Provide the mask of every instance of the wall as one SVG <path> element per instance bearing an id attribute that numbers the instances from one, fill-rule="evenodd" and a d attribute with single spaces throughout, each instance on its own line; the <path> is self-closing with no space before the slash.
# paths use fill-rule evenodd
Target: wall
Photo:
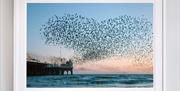
<path id="1" fill-rule="evenodd" d="M 167 29 L 166 32 L 167 30 L 165 37 L 166 35 L 166 53 L 165 58 L 166 56 L 166 60 L 165 64 L 166 68 L 164 74 L 165 72 L 165 83 L 164 87 L 166 88 L 166 91 L 180 91 L 180 0 L 167 0 L 167 2 L 165 2 L 165 7 L 166 11 L 163 13 L 167 14 L 165 15 L 166 21 L 165 28 Z"/>
<path id="2" fill-rule="evenodd" d="M 166 26 L 165 40 L 167 41 L 164 41 L 166 45 L 165 46 L 165 52 L 166 50 L 165 59 L 165 73 L 164 71 L 165 76 L 164 80 L 165 84 L 164 87 L 165 91 L 180 91 L 180 24 L 180 17 L 179 19 L 180 13 L 180 0 L 166 0 L 168 1 L 164 1 L 165 5 L 165 11 L 164 11 L 166 19 L 165 28 Z M 0 3 L 0 49 L 0 73 L 0 91 L 13 91 L 13 45 L 13 0 L 1 0 Z"/>
<path id="3" fill-rule="evenodd" d="M 0 19 L 1 23 L 0 30 L 0 46 L 1 44 L 0 49 L 1 53 L 0 58 L 0 63 L 1 61 L 0 66 L 0 82 L 1 88 L 0 86 L 0 91 L 13 91 L 13 81 L 12 83 L 13 79 L 13 71 L 12 73 L 13 67 L 13 50 L 12 52 L 13 48 L 13 40 L 12 42 L 13 38 L 13 0 L 0 0 Z"/>

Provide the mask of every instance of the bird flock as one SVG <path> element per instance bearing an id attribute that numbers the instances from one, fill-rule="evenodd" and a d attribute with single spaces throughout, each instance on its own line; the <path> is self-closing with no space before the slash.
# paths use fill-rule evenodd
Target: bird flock
<path id="1" fill-rule="evenodd" d="M 64 14 L 63 16 L 59 16 L 55 15 L 53 17 L 49 18 L 45 24 L 43 24 L 40 30 L 40 34 L 45 43 L 45 44 L 58 46 L 62 45 L 66 47 L 66 48 L 70 48 L 80 55 L 83 60 L 98 59 L 106 58 L 114 55 L 123 56 L 130 55 L 136 57 L 141 57 L 145 56 L 152 55 L 153 51 L 152 45 L 153 43 L 153 37 L 152 22 L 146 18 L 130 16 L 128 15 L 124 15 L 118 16 L 114 18 L 110 18 L 106 20 L 100 21 L 95 20 L 97 19 L 87 17 L 77 14 Z"/>

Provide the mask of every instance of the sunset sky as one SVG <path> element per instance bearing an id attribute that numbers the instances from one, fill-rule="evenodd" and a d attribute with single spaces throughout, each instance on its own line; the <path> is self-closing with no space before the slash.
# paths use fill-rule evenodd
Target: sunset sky
<path id="1" fill-rule="evenodd" d="M 153 13 L 153 4 L 149 3 L 142 3 L 140 4 L 136 3 L 127 4 L 129 3 L 115 4 L 37 4 L 29 3 L 27 9 L 27 53 L 40 56 L 54 56 L 58 57 L 60 56 L 67 59 L 73 58 L 74 56 L 78 54 L 77 52 L 72 49 L 74 48 L 68 48 L 64 45 L 54 46 L 50 45 L 46 45 L 44 41 L 41 37 L 40 32 L 41 26 L 46 23 L 49 19 L 55 15 L 59 17 L 65 16 L 63 15 L 65 14 L 76 14 L 76 13 L 86 17 L 95 19 L 98 22 L 100 22 L 107 19 L 114 18 L 120 16 L 126 15 L 134 17 L 141 17 L 146 19 L 150 22 L 152 23 Z M 124 56 L 115 55 L 108 58 L 105 58 L 94 61 L 94 59 L 90 60 L 89 59 L 85 62 L 81 64 L 76 64 L 75 67 L 75 73 L 84 73 L 88 74 L 92 73 L 96 74 L 107 73 L 111 74 L 112 73 L 114 74 L 119 73 L 117 74 L 126 73 L 145 73 L 149 74 L 153 73 L 153 65 L 152 54 L 144 53 L 144 55 L 140 56 L 142 53 L 136 50 L 142 50 L 137 46 L 146 46 L 149 42 L 149 40 L 147 40 L 149 36 L 147 35 L 143 41 L 145 41 L 141 44 L 137 43 L 141 40 L 129 40 L 134 42 L 138 44 L 135 46 L 133 51 L 137 51 L 137 54 L 131 55 L 133 54 L 128 54 Z M 148 46 L 145 50 L 150 50 Z M 152 33 L 152 30 L 148 31 L 148 32 Z M 153 46 L 151 45 L 147 45 L 151 47 Z M 119 50 L 121 49 L 116 49 Z"/>

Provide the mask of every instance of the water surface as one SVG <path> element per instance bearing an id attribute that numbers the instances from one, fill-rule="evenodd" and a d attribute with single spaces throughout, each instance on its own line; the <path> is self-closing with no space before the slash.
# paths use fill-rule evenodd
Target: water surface
<path id="1" fill-rule="evenodd" d="M 68 88 L 81 88 L 85 87 L 102 88 L 112 87 L 123 88 L 152 88 L 153 86 L 153 75 L 147 74 L 75 74 L 73 75 L 62 75 L 44 76 L 28 76 L 27 79 L 27 87 L 48 88 Z"/>

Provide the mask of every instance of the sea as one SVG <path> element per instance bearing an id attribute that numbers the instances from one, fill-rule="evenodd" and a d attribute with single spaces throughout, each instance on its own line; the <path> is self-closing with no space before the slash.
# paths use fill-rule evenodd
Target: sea
<path id="1" fill-rule="evenodd" d="M 27 79 L 27 87 L 30 88 L 109 88 L 113 87 L 118 88 L 152 88 L 153 86 L 153 75 L 151 74 L 75 74 L 71 75 L 57 75 L 39 76 L 28 76 Z"/>

